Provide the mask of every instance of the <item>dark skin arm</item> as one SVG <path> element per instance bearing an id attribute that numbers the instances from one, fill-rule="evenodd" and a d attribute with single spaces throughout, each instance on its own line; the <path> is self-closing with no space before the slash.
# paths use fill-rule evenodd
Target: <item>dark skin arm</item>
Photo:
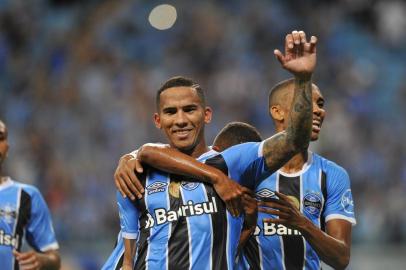
<path id="1" fill-rule="evenodd" d="M 256 227 L 258 215 L 257 200 L 256 200 L 250 196 L 244 194 L 242 202 L 243 201 L 245 216 L 243 226 L 243 228 L 241 232 L 240 239 L 238 245 L 237 252 L 240 253 L 242 249 L 245 245 L 249 238 L 254 232 Z"/>
<path id="2" fill-rule="evenodd" d="M 263 154 L 270 172 L 274 172 L 282 166 L 296 154 L 308 148 L 311 134 L 312 116 L 312 83 L 311 78 L 316 65 L 316 45 L 317 41 L 316 37 L 312 36 L 310 42 L 308 43 L 304 32 L 293 31 L 292 34 L 287 35 L 285 41 L 285 56 L 278 49 L 274 52 L 282 67 L 292 73 L 295 77 L 295 82 L 294 95 L 290 111 L 286 129 L 269 138 L 264 142 L 263 149 Z"/>
<path id="3" fill-rule="evenodd" d="M 217 193 L 226 204 L 227 208 L 233 216 L 239 216 L 242 207 L 240 197 L 245 193 L 251 193 L 250 191 L 229 178 L 221 171 L 213 167 L 197 161 L 193 158 L 169 147 L 160 147 L 152 146 L 147 144 L 140 148 L 137 157 L 140 162 L 152 165 L 158 169 L 171 173 L 183 175 L 190 177 L 196 178 L 201 181 L 212 184 Z"/>
<path id="4" fill-rule="evenodd" d="M 124 257 L 123 261 L 122 270 L 133 270 L 133 265 L 134 259 L 136 252 L 136 240 L 134 239 L 125 239 L 124 237 L 124 247 L 125 245 Z"/>
<path id="5" fill-rule="evenodd" d="M 52 251 L 41 252 L 37 252 L 33 251 L 23 252 L 13 251 L 13 254 L 18 262 L 19 266 L 21 270 L 55 270 L 60 269 L 60 256 L 58 250 L 50 250 Z"/>
<path id="6" fill-rule="evenodd" d="M 264 219 L 264 222 L 279 224 L 282 224 L 290 228 L 299 230 L 323 261 L 335 269 L 345 269 L 349 263 L 350 258 L 351 236 L 351 231 L 352 227 L 351 223 L 345 220 L 337 219 L 330 220 L 326 224 L 326 232 L 324 232 L 318 228 L 297 209 L 290 199 L 282 193 L 276 192 L 276 193 L 279 198 L 272 201 L 259 203 L 259 211 L 262 212 L 278 216 L 278 218 L 274 218 Z"/>

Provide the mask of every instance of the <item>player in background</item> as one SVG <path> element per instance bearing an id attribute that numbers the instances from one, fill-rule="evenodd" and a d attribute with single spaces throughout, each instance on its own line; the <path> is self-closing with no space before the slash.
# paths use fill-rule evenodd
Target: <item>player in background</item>
<path id="1" fill-rule="evenodd" d="M 0 119 L 0 263 L 1 270 L 12 270 L 16 269 L 25 270 L 60 269 L 60 258 L 58 250 L 59 246 L 56 240 L 49 211 L 47 206 L 39 191 L 33 186 L 17 182 L 3 174 L 2 165 L 7 156 L 9 146 L 8 143 L 8 133 L 6 125 Z M 21 252 L 22 241 L 24 236 L 26 240 L 34 250 L 26 252 Z"/>
<path id="2" fill-rule="evenodd" d="M 311 78 L 316 62 L 316 54 L 315 50 L 316 38 L 312 37 L 311 42 L 307 42 L 304 32 L 295 31 L 286 36 L 285 55 L 276 50 L 275 55 L 284 67 L 295 75 L 295 93 L 287 129 L 260 143 L 248 143 L 235 146 L 227 150 L 220 155 L 211 159 L 212 163 L 239 183 L 244 179 L 251 179 L 259 181 L 280 167 L 295 154 L 307 147 L 310 138 L 311 120 Z M 193 157 L 193 153 L 203 145 L 196 138 L 196 129 L 202 129 L 202 124 L 195 122 L 191 118 L 190 112 L 198 109 L 200 105 L 180 105 L 187 98 L 186 90 L 173 87 L 159 94 L 166 99 L 160 102 L 159 111 L 155 116 L 155 125 L 166 133 L 172 147 L 168 148 L 156 147 L 148 145 L 142 147 L 137 156 L 140 161 L 166 171 L 197 177 L 202 181 L 218 184 L 218 179 L 227 180 L 220 174 L 214 175 L 211 167 L 202 165 L 189 156 L 183 155 L 184 160 L 191 162 L 186 164 L 183 160 L 177 160 L 176 155 L 183 156 L 176 149 Z M 197 265 L 210 269 L 233 269 L 237 245 L 242 223 L 242 218 L 232 219 L 228 214 L 221 219 L 226 226 L 226 231 L 216 231 L 225 227 L 213 228 L 214 232 L 218 232 L 217 236 L 222 235 L 223 239 L 212 239 L 211 243 L 198 242 L 205 248 L 194 254 L 189 248 L 189 257 L 196 259 L 207 258 L 200 264 L 192 264 L 192 269 Z M 133 170 L 134 166 L 140 174 L 144 171 L 136 166 L 129 165 L 129 170 L 118 168 L 118 182 L 122 192 L 130 194 L 127 185 L 127 178 L 134 180 L 137 185 Z M 159 223 L 160 216 L 153 217 L 149 216 L 145 226 Z M 145 184 L 145 176 L 139 185 L 148 187 L 143 200 L 150 194 L 150 186 Z M 236 217 L 239 206 L 237 200 L 237 205 L 230 205 L 231 212 Z M 139 231 L 142 236 L 142 224 L 140 229 L 134 223 L 133 234 Z M 183 244 L 193 242 L 190 237 L 183 240 Z M 199 230 L 208 230 L 212 228 L 200 225 Z M 213 263 L 212 258 L 221 259 L 219 264 Z M 162 158 L 171 161 L 161 163 L 156 162 Z M 226 192 L 231 193 L 235 192 L 236 188 L 230 188 Z M 121 160 L 119 168 L 124 164 L 130 160 Z M 189 223 L 194 217 L 187 217 L 187 224 L 189 229 Z M 174 162 L 181 165 L 181 170 L 174 166 Z M 197 89 L 198 85 L 190 88 L 188 89 Z M 200 183 L 191 182 L 192 186 Z M 184 250 L 183 257 L 188 251 Z M 217 206 L 222 204 L 217 201 Z M 184 233 L 184 238 L 188 235 Z M 150 249 L 146 254 L 150 254 Z M 137 259 L 141 257 L 139 253 Z M 128 220 L 137 220 L 133 218 Z M 141 194 L 137 194 L 139 198 Z"/>
<path id="3" fill-rule="evenodd" d="M 255 190 L 257 198 L 261 199 L 256 231 L 250 238 L 244 249 L 245 264 L 240 265 L 242 269 L 320 269 L 320 259 L 335 269 L 343 269 L 350 263 L 351 229 L 355 224 L 354 209 L 349 177 L 346 170 L 334 163 L 304 148 L 274 174 L 257 185 Z M 274 122 L 277 133 L 285 129 L 293 96 L 294 80 L 290 79 L 280 83 L 271 90 L 269 97 L 269 112 Z M 313 83 L 313 119 L 311 140 L 316 141 L 319 136 L 320 130 L 325 117 L 324 99 L 318 87 Z"/>
<path id="4" fill-rule="evenodd" d="M 248 142 L 258 142 L 262 141 L 259 132 L 252 126 L 246 123 L 240 122 L 231 122 L 226 125 L 217 135 L 213 142 L 212 149 L 218 152 L 220 152 L 234 145 L 243 143 Z M 103 265 L 102 270 L 120 270 L 123 264 L 124 254 L 124 243 L 121 231 L 118 236 L 116 245 L 112 253 L 109 257 L 105 264 Z M 252 208 L 246 211 L 254 215 L 256 225 L 256 201 L 252 202 L 249 197 L 242 197 L 246 201 L 246 204 L 250 203 L 251 205 L 254 204 L 254 212 Z M 129 258 L 130 263 L 126 263 L 132 265 L 132 258 Z"/>

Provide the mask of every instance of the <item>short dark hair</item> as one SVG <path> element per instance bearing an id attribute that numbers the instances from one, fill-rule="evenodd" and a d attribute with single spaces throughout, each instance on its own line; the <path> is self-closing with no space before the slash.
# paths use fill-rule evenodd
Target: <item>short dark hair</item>
<path id="1" fill-rule="evenodd" d="M 287 87 L 293 84 L 294 84 L 295 80 L 294 78 L 290 78 L 290 79 L 285 80 L 278 83 L 270 90 L 269 95 L 269 104 L 268 102 L 269 108 L 274 105 L 280 104 L 282 95 L 280 94 L 283 94 L 283 90 L 287 89 Z"/>
<path id="2" fill-rule="evenodd" d="M 230 122 L 220 131 L 214 140 L 213 145 L 214 146 L 218 147 L 220 151 L 222 151 L 234 145 L 235 145 L 247 142 L 258 142 L 262 141 L 261 135 L 257 129 L 251 125 L 247 123 L 241 122 Z"/>
<path id="3" fill-rule="evenodd" d="M 167 89 L 174 87 L 190 87 L 196 90 L 196 91 L 198 95 L 201 100 L 203 106 L 205 106 L 206 102 L 205 101 L 205 95 L 203 90 L 201 86 L 197 83 L 191 79 L 181 76 L 176 76 L 169 79 L 161 86 L 157 92 L 156 97 L 156 106 L 159 111 L 160 97 L 161 93 Z"/>

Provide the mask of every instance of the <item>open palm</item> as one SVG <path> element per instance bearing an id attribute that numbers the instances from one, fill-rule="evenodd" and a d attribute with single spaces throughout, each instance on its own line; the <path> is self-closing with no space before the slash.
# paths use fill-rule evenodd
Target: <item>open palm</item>
<path id="1" fill-rule="evenodd" d="M 293 31 L 292 33 L 287 35 L 285 39 L 285 56 L 279 50 L 275 50 L 274 53 L 276 57 L 283 67 L 297 77 L 306 78 L 310 77 L 314 71 L 316 64 L 316 49 L 317 37 L 312 36 L 308 43 L 306 39 L 306 34 L 302 31 Z"/>

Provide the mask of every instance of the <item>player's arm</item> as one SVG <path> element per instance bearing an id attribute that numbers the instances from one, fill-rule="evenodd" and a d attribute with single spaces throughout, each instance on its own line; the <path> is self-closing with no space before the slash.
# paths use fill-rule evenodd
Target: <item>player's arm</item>
<path id="1" fill-rule="evenodd" d="M 308 147 L 311 135 L 312 113 L 312 83 L 311 79 L 316 65 L 316 47 L 317 39 L 313 35 L 308 43 L 304 31 L 295 31 L 287 35 L 285 41 L 285 56 L 278 50 L 274 51 L 276 57 L 284 68 L 293 74 L 295 78 L 294 95 L 288 120 L 286 130 L 277 134 L 266 140 L 263 145 L 263 154 L 269 171 L 273 172 L 278 169 L 297 153 Z"/>
<path id="2" fill-rule="evenodd" d="M 140 162 L 145 163 L 156 168 L 170 173 L 183 175 L 204 182 L 212 184 L 215 190 L 220 197 L 226 204 L 227 208 L 233 216 L 238 216 L 242 210 L 241 198 L 244 193 L 251 193 L 250 191 L 232 180 L 220 170 L 206 164 L 197 161 L 197 160 L 174 149 L 169 147 L 158 147 L 154 145 L 146 144 L 139 149 L 137 156 Z"/>
<path id="3" fill-rule="evenodd" d="M 13 251 L 13 253 L 21 269 L 40 270 L 56 270 L 60 268 L 61 261 L 58 249 L 60 249 L 56 240 L 51 218 L 46 202 L 38 190 L 34 187 L 30 187 L 25 190 L 31 197 L 31 211 L 29 220 L 26 227 L 26 239 L 30 246 L 34 247 L 35 250 L 24 252 Z"/>
<path id="4" fill-rule="evenodd" d="M 242 200 L 244 208 L 245 213 L 243 226 L 240 237 L 237 250 L 239 254 L 243 248 L 251 235 L 254 233 L 257 223 L 258 214 L 257 207 L 257 202 L 254 198 L 250 197 L 252 196 L 244 195 Z"/>
<path id="5" fill-rule="evenodd" d="M 44 252 L 37 252 L 33 251 L 23 252 L 13 251 L 13 254 L 18 262 L 20 269 L 33 270 L 56 270 L 60 268 L 60 256 L 58 250 L 51 250 Z"/>
<path id="6" fill-rule="evenodd" d="M 124 238 L 124 247 L 125 247 L 123 263 L 122 268 L 124 270 L 133 270 L 134 260 L 134 259 L 136 252 L 136 240 L 134 239 L 128 239 Z"/>
<path id="7" fill-rule="evenodd" d="M 278 216 L 278 218 L 272 218 L 264 219 L 264 222 L 267 222 L 277 224 L 282 224 L 293 229 L 299 230 L 313 248 L 322 260 L 335 269 L 343 269 L 348 265 L 350 257 L 351 233 L 352 224 L 348 221 L 343 219 L 332 219 L 326 223 L 326 232 L 324 232 L 313 224 L 309 219 L 304 216 L 289 198 L 289 197 L 279 192 L 275 192 L 279 198 L 268 202 L 259 202 L 259 211 Z"/>

